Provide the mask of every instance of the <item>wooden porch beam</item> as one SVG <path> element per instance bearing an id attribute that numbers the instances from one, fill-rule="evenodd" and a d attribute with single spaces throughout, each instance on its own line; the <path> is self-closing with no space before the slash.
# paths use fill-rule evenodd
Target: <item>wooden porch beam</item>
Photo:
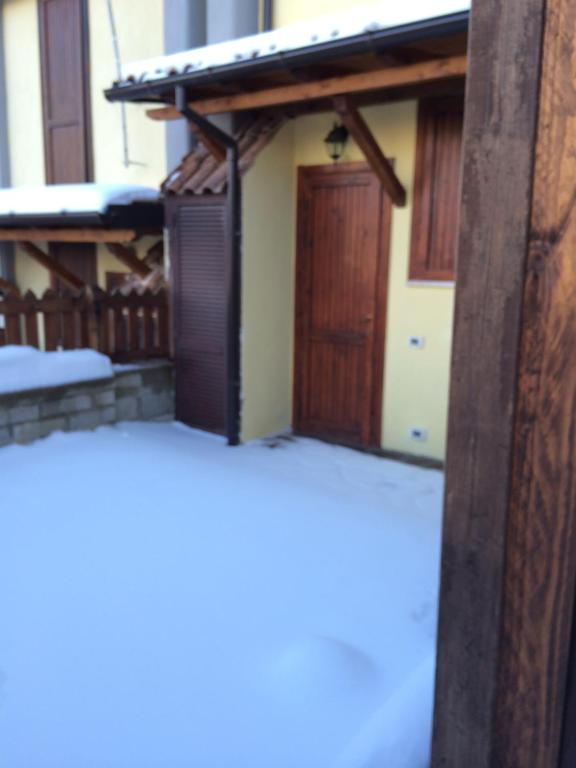
<path id="1" fill-rule="evenodd" d="M 466 72 L 466 56 L 462 55 L 439 60 L 432 60 L 409 65 L 382 69 L 368 72 L 329 78 L 315 81 L 222 97 L 218 97 L 190 102 L 189 107 L 200 114 L 213 114 L 265 108 L 333 97 L 333 96 L 381 90 L 465 76 Z M 176 108 L 172 106 L 147 110 L 148 116 L 155 120 L 174 120 L 182 117 Z"/>
<path id="2" fill-rule="evenodd" d="M 406 205 L 406 190 L 398 178 L 390 161 L 385 157 L 363 117 L 347 96 L 337 96 L 333 100 L 335 110 L 365 156 L 369 164 L 384 188 L 395 205 L 402 207 Z"/>
<path id="3" fill-rule="evenodd" d="M 20 293 L 19 289 L 13 283 L 9 281 L 4 278 L 0 277 L 0 291 L 11 294 L 15 295 L 19 295 Z"/>
<path id="4" fill-rule="evenodd" d="M 47 254 L 31 242 L 23 241 L 19 241 L 17 245 L 36 261 L 48 270 L 56 277 L 73 289 L 78 290 L 85 287 L 86 283 L 62 265 L 57 262 L 54 258 Z"/>
<path id="5" fill-rule="evenodd" d="M 576 394 L 576 216 L 574 94 L 576 5 L 570 0 L 484 0 L 473 3 L 464 141 L 463 184 L 457 279 L 446 485 L 433 757 L 432 768 L 572 768 L 576 763 L 573 720 L 566 723 L 564 755 L 560 754 L 576 577 L 576 443 L 574 421 Z"/>
<path id="6" fill-rule="evenodd" d="M 119 261 L 130 269 L 130 271 L 142 278 L 148 277 L 152 271 L 150 267 L 146 265 L 143 261 L 136 256 L 134 249 L 119 243 L 107 243 L 106 246 L 110 253 L 116 257 Z"/>
<path id="7" fill-rule="evenodd" d="M 131 242 L 138 239 L 141 233 L 131 229 L 123 229 L 111 230 L 92 228 L 65 229 L 51 228 L 0 228 L 0 242 L 31 242 L 35 241 L 50 242 L 90 243 Z"/>
<path id="8" fill-rule="evenodd" d="M 223 163 L 226 159 L 226 149 L 205 132 L 200 129 L 199 127 L 188 121 L 189 128 L 196 138 L 200 141 L 219 163 Z"/>

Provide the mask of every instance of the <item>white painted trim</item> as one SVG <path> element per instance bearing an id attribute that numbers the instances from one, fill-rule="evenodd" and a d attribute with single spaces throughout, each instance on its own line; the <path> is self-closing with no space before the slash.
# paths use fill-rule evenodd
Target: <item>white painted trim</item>
<path id="1" fill-rule="evenodd" d="M 455 281 L 445 281 L 423 280 L 407 280 L 407 287 L 430 287 L 451 288 L 455 288 Z"/>

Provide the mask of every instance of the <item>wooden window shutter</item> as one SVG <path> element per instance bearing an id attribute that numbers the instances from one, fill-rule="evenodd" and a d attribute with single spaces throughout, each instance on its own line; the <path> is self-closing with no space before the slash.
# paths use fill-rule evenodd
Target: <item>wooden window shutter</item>
<path id="1" fill-rule="evenodd" d="M 91 181 L 92 170 L 89 122 L 88 45 L 85 0 L 39 0 L 39 19 L 46 172 L 47 183 L 70 183 Z"/>
<path id="2" fill-rule="evenodd" d="M 227 303 L 226 286 L 229 245 L 228 238 L 228 204 L 226 195 L 181 198 L 168 201 L 168 218 L 170 232 L 170 255 L 172 272 L 176 418 L 191 426 L 222 434 L 227 432 Z"/>
<path id="3" fill-rule="evenodd" d="M 454 279 L 457 242 L 460 176 L 463 122 L 463 99 L 458 97 L 422 101 L 419 105 L 411 246 L 409 277 L 414 280 L 429 280 L 446 281 Z"/>

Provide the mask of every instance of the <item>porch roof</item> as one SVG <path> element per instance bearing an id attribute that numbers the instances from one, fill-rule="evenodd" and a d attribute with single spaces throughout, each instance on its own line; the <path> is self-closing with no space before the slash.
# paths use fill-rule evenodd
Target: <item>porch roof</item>
<path id="1" fill-rule="evenodd" d="M 194 149 L 184 157 L 180 164 L 163 182 L 162 189 L 166 195 L 199 194 L 212 193 L 217 195 L 226 189 L 228 180 L 226 164 L 225 160 L 214 156 L 202 142 L 198 142 Z M 270 142 L 288 118 L 276 114 L 263 114 L 255 120 L 250 121 L 235 134 L 239 155 L 239 171 L 242 176 L 252 165 L 263 148 Z"/>
<path id="2" fill-rule="evenodd" d="M 385 2 L 247 37 L 166 56 L 128 64 L 123 67 L 122 76 L 106 93 L 108 100 L 173 103 L 175 85 L 184 86 L 192 100 L 207 99 L 235 93 L 234 81 L 242 78 L 242 90 L 250 92 L 266 87 L 286 85 L 344 74 L 369 72 L 383 67 L 446 58 L 464 53 L 470 0 L 406 0 L 402 3 Z"/>
<path id="3" fill-rule="evenodd" d="M 139 185 L 86 183 L 88 184 L 65 184 L 34 187 L 17 187 L 0 189 L 0 240 L 22 240 L 21 230 L 41 227 L 72 228 L 90 227 L 116 230 L 121 228 L 142 229 L 158 231 L 163 226 L 163 209 L 159 190 Z M 9 231 L 18 227 L 18 236 L 10 237 Z"/>

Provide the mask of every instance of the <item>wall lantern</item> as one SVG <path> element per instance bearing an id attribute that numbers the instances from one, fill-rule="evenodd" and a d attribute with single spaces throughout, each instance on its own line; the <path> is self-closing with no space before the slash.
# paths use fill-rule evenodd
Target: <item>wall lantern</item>
<path id="1" fill-rule="evenodd" d="M 330 158 L 335 162 L 339 160 L 343 153 L 348 139 L 349 133 L 346 127 L 342 124 L 334 123 L 333 127 L 324 140 L 324 142 Z"/>

